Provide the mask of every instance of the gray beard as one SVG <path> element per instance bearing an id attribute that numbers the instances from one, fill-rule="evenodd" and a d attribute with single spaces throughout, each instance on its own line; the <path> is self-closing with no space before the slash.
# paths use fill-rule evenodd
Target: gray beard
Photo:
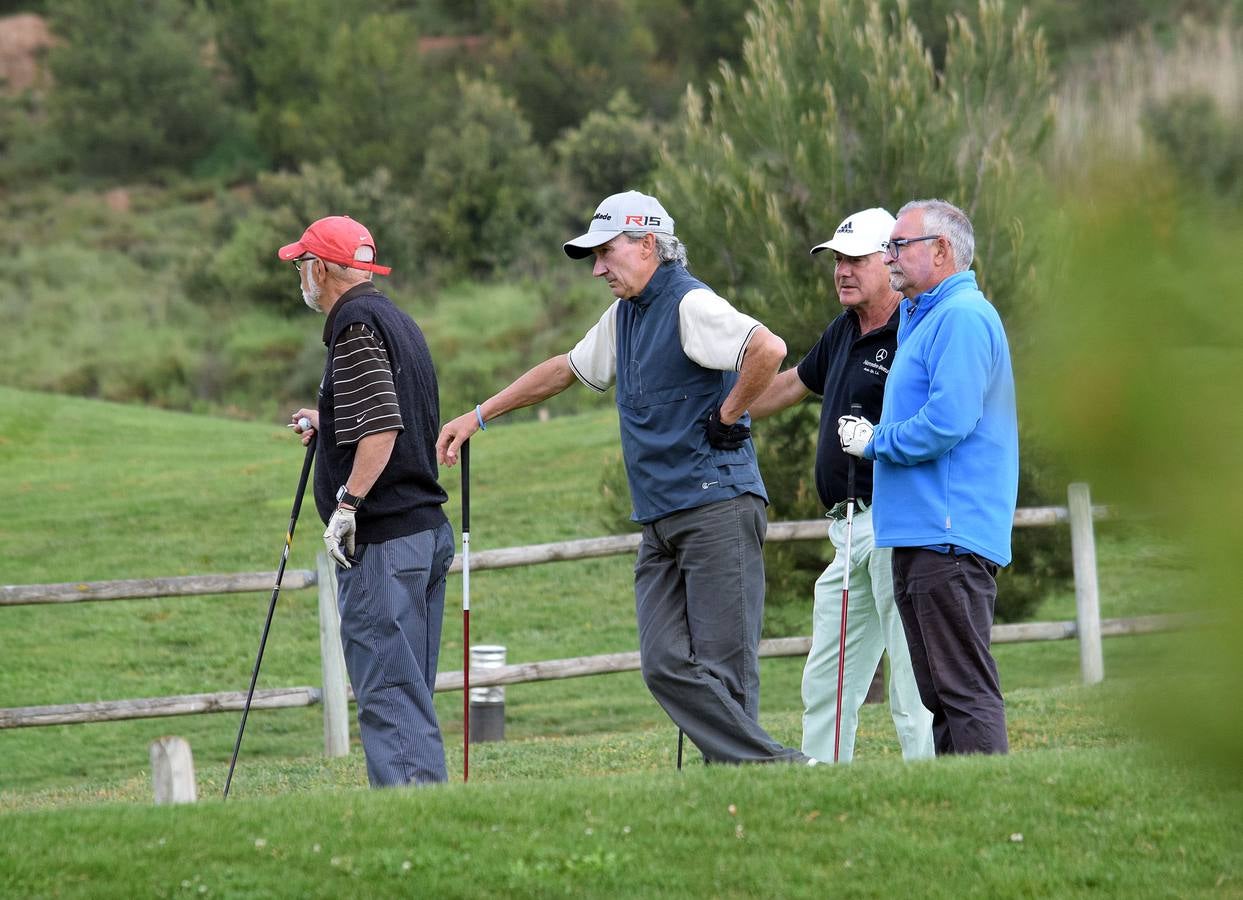
<path id="1" fill-rule="evenodd" d="M 322 286 L 316 283 L 310 271 L 307 271 L 307 279 L 310 286 L 309 290 L 302 290 L 302 294 L 305 305 L 313 311 L 318 313 L 322 313 L 319 303 L 322 293 Z"/>

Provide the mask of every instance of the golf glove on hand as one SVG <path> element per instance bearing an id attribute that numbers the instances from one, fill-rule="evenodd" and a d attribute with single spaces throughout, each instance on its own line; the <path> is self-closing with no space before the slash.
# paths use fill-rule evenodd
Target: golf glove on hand
<path id="1" fill-rule="evenodd" d="M 741 448 L 752 435 L 749 427 L 738 422 L 729 426 L 725 425 L 719 420 L 719 409 L 713 411 L 709 416 L 706 429 L 709 443 L 715 448 L 726 450 L 736 450 Z"/>
<path id="2" fill-rule="evenodd" d="M 842 448 L 844 452 L 856 457 L 862 458 L 866 447 L 871 440 L 874 429 L 873 424 L 860 416 L 841 416 L 838 421 L 838 433 Z"/>
<path id="3" fill-rule="evenodd" d="M 353 556 L 355 549 L 355 509 L 337 508 L 332 515 L 323 536 L 326 549 L 330 557 L 342 567 L 347 569 L 353 567 L 346 556 Z M 344 552 L 341 551 L 344 543 Z"/>

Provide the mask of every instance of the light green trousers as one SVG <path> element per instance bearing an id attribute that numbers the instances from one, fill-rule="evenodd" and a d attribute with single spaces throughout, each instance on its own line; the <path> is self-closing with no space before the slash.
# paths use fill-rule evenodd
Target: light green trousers
<path id="1" fill-rule="evenodd" d="M 901 619 L 894 601 L 890 548 L 875 548 L 870 509 L 854 514 L 842 697 L 839 762 L 851 762 L 858 723 L 858 713 L 882 654 L 887 649 L 890 660 L 889 696 L 891 713 L 905 760 L 933 758 L 932 715 L 921 703 Z M 835 550 L 834 559 L 815 583 L 811 646 L 802 681 L 803 717 L 802 752 L 824 762 L 833 762 L 835 730 L 846 524 L 844 519 L 832 521 L 827 532 Z"/>

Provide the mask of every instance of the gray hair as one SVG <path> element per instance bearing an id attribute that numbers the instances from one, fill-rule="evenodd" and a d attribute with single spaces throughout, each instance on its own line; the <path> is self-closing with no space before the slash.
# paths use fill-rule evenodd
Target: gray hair
<path id="1" fill-rule="evenodd" d="M 326 271 L 342 279 L 348 280 L 357 276 L 364 276 L 363 280 L 369 281 L 372 280 L 370 272 L 331 262 L 320 257 L 310 254 L 314 259 L 318 259 L 325 267 Z"/>
<path id="2" fill-rule="evenodd" d="M 632 241 L 639 241 L 647 234 L 652 234 L 656 241 L 657 252 L 660 262 L 676 262 L 684 266 L 687 266 L 687 251 L 685 246 L 676 236 L 661 233 L 638 231 L 627 231 L 623 234 Z"/>
<path id="3" fill-rule="evenodd" d="M 973 260 L 975 243 L 973 226 L 966 214 L 959 208 L 946 201 L 937 199 L 911 201 L 903 205 L 898 212 L 899 217 L 909 211 L 920 210 L 924 212 L 923 227 L 925 233 L 941 235 L 947 239 L 952 248 L 956 273 L 969 269 Z"/>

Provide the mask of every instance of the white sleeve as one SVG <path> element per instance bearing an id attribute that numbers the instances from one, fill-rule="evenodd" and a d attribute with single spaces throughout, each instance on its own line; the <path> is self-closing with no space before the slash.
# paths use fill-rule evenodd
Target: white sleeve
<path id="1" fill-rule="evenodd" d="M 683 297 L 679 309 L 680 336 L 683 350 L 694 362 L 706 368 L 727 371 L 739 371 L 744 353 L 754 332 L 762 326 L 759 321 L 736 310 L 724 299 L 707 289 L 698 288 L 689 292 Z"/>
<path id="2" fill-rule="evenodd" d="M 616 300 L 605 312 L 598 321 L 568 354 L 569 365 L 575 376 L 585 385 L 594 391 L 602 393 L 616 381 L 616 320 L 618 305 L 622 300 Z"/>

